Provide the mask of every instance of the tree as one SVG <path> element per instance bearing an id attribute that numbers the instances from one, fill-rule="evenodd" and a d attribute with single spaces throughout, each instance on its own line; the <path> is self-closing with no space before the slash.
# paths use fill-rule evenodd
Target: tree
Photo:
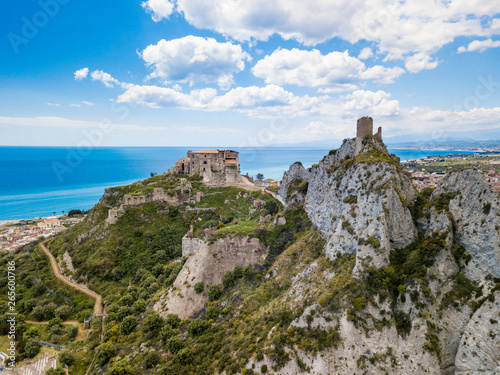
<path id="1" fill-rule="evenodd" d="M 75 339 L 77 336 L 79 331 L 78 327 L 74 325 L 70 325 L 68 328 L 68 337 L 71 339 Z"/>
<path id="2" fill-rule="evenodd" d="M 154 332 L 159 331 L 163 324 L 163 321 L 161 317 L 155 312 L 151 313 L 153 314 L 148 315 L 146 319 L 145 318 L 144 327 L 143 325 L 144 332 Z"/>
<path id="3" fill-rule="evenodd" d="M 117 321 L 121 322 L 126 317 L 132 314 L 132 310 L 130 307 L 126 306 L 121 306 L 116 313 L 116 317 Z"/>
<path id="4" fill-rule="evenodd" d="M 151 172 L 150 175 L 152 177 L 156 176 L 157 174 L 157 172 Z"/>
<path id="5" fill-rule="evenodd" d="M 156 350 L 152 350 L 148 352 L 149 353 L 145 356 L 144 363 L 146 368 L 151 368 L 155 366 L 159 363 L 160 359 L 160 357 Z"/>
<path id="6" fill-rule="evenodd" d="M 26 357 L 31 358 L 35 357 L 40 351 L 41 345 L 39 340 L 33 338 L 26 341 L 24 349 L 26 356 Z"/>
<path id="7" fill-rule="evenodd" d="M 57 309 L 57 305 L 55 303 L 51 302 L 43 306 L 43 311 L 44 319 L 49 320 L 53 318 L 54 318 L 56 309 Z"/>
<path id="8" fill-rule="evenodd" d="M 36 306 L 33 310 L 31 314 L 31 315 L 35 320 L 39 321 L 43 320 L 44 315 L 44 311 L 42 306 Z"/>
<path id="9" fill-rule="evenodd" d="M 39 332 L 37 328 L 35 327 L 31 327 L 23 333 L 23 340 L 27 341 L 31 339 L 35 339 L 39 337 Z"/>
<path id="10" fill-rule="evenodd" d="M 256 177 L 257 180 L 262 181 L 264 179 L 264 175 L 260 173 L 258 173 Z"/>
<path id="11" fill-rule="evenodd" d="M 126 335 L 130 334 L 135 328 L 137 326 L 138 322 L 136 317 L 131 315 L 124 318 L 122 323 L 121 324 L 120 328 L 120 332 Z"/>
<path id="12" fill-rule="evenodd" d="M 220 285 L 218 284 L 214 284 L 210 286 L 208 292 L 209 300 L 212 301 L 218 300 L 222 294 L 222 290 Z"/>
<path id="13" fill-rule="evenodd" d="M 70 307 L 66 305 L 62 305 L 56 309 L 54 313 L 57 318 L 63 319 L 67 317 L 70 313 L 71 312 L 71 308 Z"/>
<path id="14" fill-rule="evenodd" d="M 135 301 L 132 308 L 134 313 L 135 314 L 137 315 L 146 311 L 146 306 L 147 308 L 146 302 L 142 299 L 138 299 L 140 300 Z"/>
<path id="15" fill-rule="evenodd" d="M 68 216 L 71 217 L 75 216 L 83 214 L 82 213 L 82 211 L 78 209 L 73 209 L 68 212 Z"/>
<path id="16" fill-rule="evenodd" d="M 107 342 L 109 343 L 104 343 L 99 346 L 98 349 L 98 353 L 96 359 L 96 363 L 97 363 L 102 366 L 106 364 L 110 359 L 116 355 L 116 350 L 115 346 L 111 343 Z"/>
<path id="17" fill-rule="evenodd" d="M 66 350 L 58 354 L 58 356 L 59 362 L 64 365 L 70 366 L 75 363 L 75 359 L 74 355 L 68 350 Z"/>

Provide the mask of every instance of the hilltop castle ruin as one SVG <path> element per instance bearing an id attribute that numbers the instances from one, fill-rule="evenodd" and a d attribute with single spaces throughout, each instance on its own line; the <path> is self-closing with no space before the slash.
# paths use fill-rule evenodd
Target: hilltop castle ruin
<path id="1" fill-rule="evenodd" d="M 362 140 L 368 135 L 373 135 L 373 118 L 365 116 L 357 120 L 357 132 L 355 140 L 355 155 L 358 155 L 362 148 Z M 375 135 L 382 138 L 382 128 L 378 126 L 378 130 Z"/>
<path id="2" fill-rule="evenodd" d="M 169 172 L 173 174 L 197 174 L 203 177 L 204 182 L 213 183 L 237 183 L 241 180 L 239 161 L 239 153 L 232 150 L 210 149 L 195 151 L 188 151 L 187 156 L 178 160 Z"/>

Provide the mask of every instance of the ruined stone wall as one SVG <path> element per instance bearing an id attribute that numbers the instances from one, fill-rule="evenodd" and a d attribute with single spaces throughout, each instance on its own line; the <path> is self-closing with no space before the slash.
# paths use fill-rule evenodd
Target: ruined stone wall
<path id="1" fill-rule="evenodd" d="M 355 142 L 356 142 L 355 153 L 355 155 L 358 155 L 362 148 L 362 142 L 363 138 L 370 134 L 370 137 L 373 133 L 373 119 L 370 117 L 366 117 L 366 116 L 357 120 L 357 130 Z"/>
<path id="2" fill-rule="evenodd" d="M 372 135 L 373 133 L 373 119 L 370 117 L 363 117 L 357 120 L 357 133 L 356 137 L 359 138 L 363 139 L 366 135 Z"/>

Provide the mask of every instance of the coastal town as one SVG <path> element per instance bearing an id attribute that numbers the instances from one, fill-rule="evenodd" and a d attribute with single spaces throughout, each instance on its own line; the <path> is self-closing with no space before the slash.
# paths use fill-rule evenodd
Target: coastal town
<path id="1" fill-rule="evenodd" d="M 476 168 L 480 170 L 488 183 L 491 185 L 494 191 L 500 192 L 500 153 L 475 153 L 473 154 L 447 155 L 441 156 L 429 156 L 415 160 L 402 161 L 400 165 L 410 173 L 411 173 L 413 182 L 416 188 L 420 191 L 426 188 L 435 188 L 441 179 L 445 176 L 447 172 L 469 168 Z"/>
<path id="2" fill-rule="evenodd" d="M 70 217 L 67 215 L 62 215 L 43 218 L 20 220 L 5 221 L 0 224 L 0 250 L 9 251 L 15 250 L 22 246 L 39 239 L 51 237 L 69 228 L 82 220 L 84 216 L 80 215 L 75 217 Z"/>

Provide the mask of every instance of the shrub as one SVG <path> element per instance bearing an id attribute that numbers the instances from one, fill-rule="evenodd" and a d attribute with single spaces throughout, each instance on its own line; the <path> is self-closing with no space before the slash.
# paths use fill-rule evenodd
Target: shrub
<path id="1" fill-rule="evenodd" d="M 267 373 L 268 370 L 267 365 L 262 365 L 261 368 L 261 373 Z"/>
<path id="2" fill-rule="evenodd" d="M 64 369 L 60 367 L 56 368 L 52 368 L 48 369 L 45 373 L 47 375 L 66 375 L 66 373 L 65 369 Z"/>
<path id="3" fill-rule="evenodd" d="M 121 360 L 114 363 L 110 367 L 109 374 L 112 375 L 134 375 L 134 370 L 133 372 L 132 368 L 126 359 Z"/>
<path id="4" fill-rule="evenodd" d="M 182 365 L 188 365 L 193 361 L 194 357 L 194 356 L 190 349 L 189 348 L 185 348 L 180 350 L 179 351 L 177 354 L 179 361 Z"/>
<path id="5" fill-rule="evenodd" d="M 344 203 L 355 204 L 357 203 L 357 196 L 352 195 L 352 196 L 345 197 L 343 200 Z"/>
<path id="6" fill-rule="evenodd" d="M 486 216 L 487 215 L 490 213 L 491 207 L 491 203 L 486 203 L 487 204 L 484 204 L 483 208 L 483 212 Z"/>
<path id="7" fill-rule="evenodd" d="M 202 282 L 198 282 L 200 283 L 196 283 L 194 287 L 196 293 L 198 293 L 198 294 L 203 292 L 204 288 L 204 283 Z"/>
<path id="8" fill-rule="evenodd" d="M 379 240 L 373 236 L 369 236 L 366 240 L 366 244 L 367 243 L 371 245 L 376 249 L 378 249 L 380 246 L 381 245 Z"/>
<path id="9" fill-rule="evenodd" d="M 271 201 L 267 201 L 264 205 L 265 213 L 273 215 L 279 212 L 279 205 L 277 201 L 273 200 Z"/>
<path id="10" fill-rule="evenodd" d="M 235 279 L 234 275 L 232 271 L 227 271 L 224 275 L 222 281 L 224 288 L 229 288 L 233 287 L 235 283 Z"/>
<path id="11" fill-rule="evenodd" d="M 364 308 L 367 304 L 367 299 L 365 296 L 361 296 L 352 300 L 353 308 L 356 310 L 360 310 Z"/>
<path id="12" fill-rule="evenodd" d="M 163 324 L 163 321 L 161 317 L 155 312 L 154 312 L 147 316 L 147 317 L 144 322 L 143 327 L 144 332 L 155 332 L 159 331 Z"/>
<path id="13" fill-rule="evenodd" d="M 213 284 L 215 285 L 211 285 L 208 290 L 209 301 L 214 301 L 219 299 L 222 294 L 222 290 L 220 285 L 218 284 Z"/>
<path id="14" fill-rule="evenodd" d="M 398 311 L 394 313 L 395 326 L 399 335 L 404 337 L 408 335 L 411 331 L 412 327 L 412 323 L 411 321 L 410 314 L 406 314 L 402 311 Z"/>
<path id="15" fill-rule="evenodd" d="M 120 332 L 123 334 L 128 335 L 134 330 L 138 323 L 137 318 L 134 316 L 129 316 L 125 317 L 120 327 Z"/>
<path id="16" fill-rule="evenodd" d="M 171 337 L 167 342 L 167 347 L 169 351 L 173 354 L 175 354 L 181 350 L 184 346 L 184 344 L 182 340 L 179 337 L 175 336 L 173 337 Z"/>
<path id="17" fill-rule="evenodd" d="M 156 350 L 152 350 L 148 352 L 144 359 L 144 364 L 146 368 L 151 368 L 155 366 L 159 363 L 160 359 L 160 357 L 157 351 Z"/>
<path id="18" fill-rule="evenodd" d="M 164 322 L 173 328 L 178 328 L 181 322 L 181 320 L 178 316 L 177 314 L 168 314 Z"/>
<path id="19" fill-rule="evenodd" d="M 189 325 L 188 329 L 190 333 L 194 336 L 197 336 L 203 333 L 208 327 L 209 326 L 207 322 L 201 319 L 196 318 L 198 319 L 193 319 Z"/>
<path id="20" fill-rule="evenodd" d="M 175 335 L 175 333 L 173 329 L 170 325 L 166 324 L 165 324 L 163 328 L 161 330 L 159 334 L 160 339 L 165 345 L 169 339 Z"/>
<path id="21" fill-rule="evenodd" d="M 96 363 L 102 366 L 106 364 L 110 359 L 116 355 L 116 350 L 115 346 L 111 343 L 102 343 L 98 348 L 98 353 L 96 359 Z"/>
<path id="22" fill-rule="evenodd" d="M 214 306 L 208 306 L 206 310 L 206 317 L 208 320 L 213 319 L 211 320 L 215 320 L 218 318 L 219 314 L 219 310 Z"/>
<path id="23" fill-rule="evenodd" d="M 59 352 L 58 358 L 59 362 L 64 365 L 70 366 L 75 363 L 75 358 L 74 356 L 70 351 L 66 350 L 60 353 Z"/>

